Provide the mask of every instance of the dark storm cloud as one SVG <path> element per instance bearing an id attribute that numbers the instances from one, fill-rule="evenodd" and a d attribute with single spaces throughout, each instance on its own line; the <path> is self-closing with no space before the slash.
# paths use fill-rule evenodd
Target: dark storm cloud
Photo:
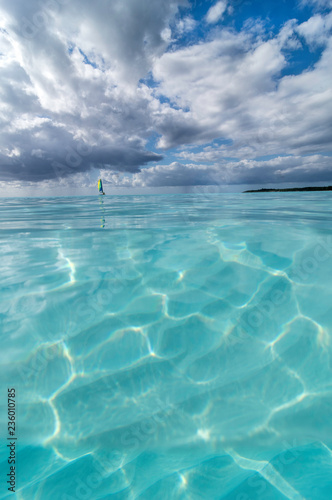
<path id="1" fill-rule="evenodd" d="M 87 172 L 94 168 L 114 171 L 135 173 L 140 171 L 140 167 L 150 162 L 161 160 L 162 156 L 151 152 L 141 151 L 130 146 L 121 148 L 115 147 L 91 148 L 85 144 L 81 143 L 71 143 L 73 144 L 65 148 L 61 148 L 61 154 L 54 152 L 54 154 L 37 149 L 30 154 L 23 153 L 19 158 L 17 156 L 7 157 L 0 154 L 0 180 L 9 181 L 16 180 L 34 182 L 59 178 L 64 178 L 78 173 Z"/>

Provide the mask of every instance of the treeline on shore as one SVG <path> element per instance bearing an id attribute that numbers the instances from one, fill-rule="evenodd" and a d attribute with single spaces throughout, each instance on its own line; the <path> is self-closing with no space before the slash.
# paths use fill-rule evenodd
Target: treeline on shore
<path id="1" fill-rule="evenodd" d="M 245 193 L 268 192 L 282 192 L 303 191 L 332 191 L 332 186 L 324 186 L 322 187 L 312 187 L 296 188 L 276 189 L 269 189 L 265 188 L 257 190 L 247 190 L 243 192 Z"/>

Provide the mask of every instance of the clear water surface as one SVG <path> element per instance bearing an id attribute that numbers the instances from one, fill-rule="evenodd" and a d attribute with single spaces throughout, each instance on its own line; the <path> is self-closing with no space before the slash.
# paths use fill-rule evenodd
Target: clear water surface
<path id="1" fill-rule="evenodd" d="M 154 499 L 315 500 L 332 499 L 332 379 L 331 375 L 332 293 L 332 193 L 261 193 L 257 194 L 214 194 L 53 198 L 9 198 L 0 200 L 1 257 L 0 272 L 2 285 L 0 299 L 1 355 L 1 425 L 2 431 L 0 497 L 22 500 Z M 7 387 L 16 387 L 17 399 L 16 495 L 7 491 L 8 458 L 6 401 Z"/>

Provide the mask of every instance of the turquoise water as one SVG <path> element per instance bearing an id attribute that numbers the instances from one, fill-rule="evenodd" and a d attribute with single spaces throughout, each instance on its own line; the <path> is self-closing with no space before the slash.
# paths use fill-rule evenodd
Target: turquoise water
<path id="1" fill-rule="evenodd" d="M 1 338 L 1 426 L 2 432 L 0 498 L 26 500 L 150 499 L 299 500 L 331 499 L 332 492 L 332 379 L 331 375 L 332 295 L 332 195 L 328 193 L 263 193 L 257 194 L 193 194 L 189 195 L 0 199 L 1 256 L 0 271 L 2 286 L 0 298 Z M 8 471 L 7 424 L 7 387 L 15 387 L 17 409 L 16 494 L 10 493 L 5 482 Z"/>

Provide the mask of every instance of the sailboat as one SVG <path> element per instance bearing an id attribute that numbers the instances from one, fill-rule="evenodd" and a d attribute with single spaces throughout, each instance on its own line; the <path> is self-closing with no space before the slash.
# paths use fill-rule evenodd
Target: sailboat
<path id="1" fill-rule="evenodd" d="M 100 195 L 105 195 L 105 194 L 103 190 L 102 181 L 100 178 L 98 181 L 98 190 Z"/>

